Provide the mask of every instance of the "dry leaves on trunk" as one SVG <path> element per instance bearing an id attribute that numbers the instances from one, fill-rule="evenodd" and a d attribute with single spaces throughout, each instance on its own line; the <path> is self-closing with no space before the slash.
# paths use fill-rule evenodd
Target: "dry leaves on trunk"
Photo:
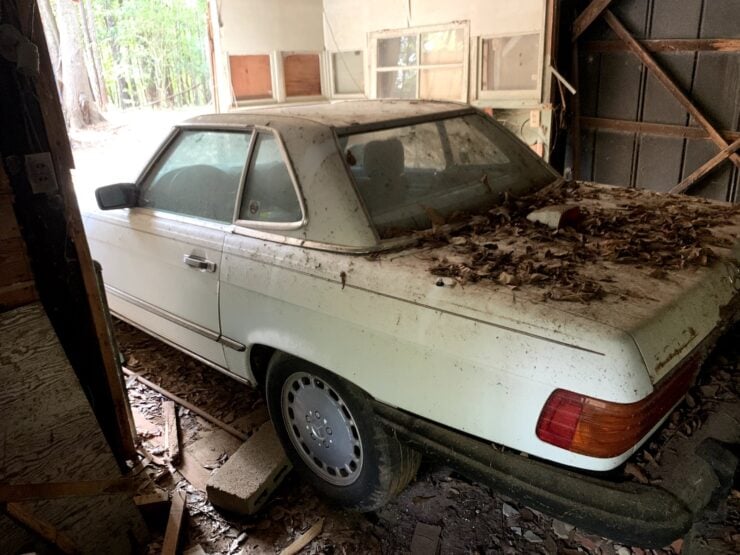
<path id="1" fill-rule="evenodd" d="M 587 276 L 582 270 L 601 261 L 651 268 L 650 278 L 663 279 L 672 271 L 712 264 L 719 258 L 713 247 L 731 247 L 732 241 L 712 233 L 714 228 L 739 222 L 740 207 L 714 203 L 694 198 L 665 195 L 644 191 L 597 186 L 574 182 L 548 187 L 530 196 L 516 198 L 506 195 L 500 205 L 483 214 L 453 214 L 448 220 L 451 226 L 438 226 L 418 234 L 422 246 L 449 247 L 443 256 L 434 257 L 430 270 L 434 275 L 454 278 L 462 283 L 488 281 L 513 288 L 525 284 L 544 288 L 544 299 L 586 302 L 604 297 L 606 292 L 601 282 Z M 546 206 L 578 203 L 581 217 L 560 230 L 527 220 L 527 215 Z"/>

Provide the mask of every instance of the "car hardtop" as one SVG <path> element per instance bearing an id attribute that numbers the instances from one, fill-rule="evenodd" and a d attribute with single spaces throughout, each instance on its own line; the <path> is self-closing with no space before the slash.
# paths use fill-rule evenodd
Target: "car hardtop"
<path id="1" fill-rule="evenodd" d="M 182 122 L 179 126 L 188 127 L 192 126 L 237 127 L 256 125 L 271 127 L 279 130 L 303 127 L 309 124 L 332 128 L 341 134 L 410 123 L 416 121 L 425 121 L 475 113 L 477 109 L 462 103 L 434 101 L 398 100 L 348 100 L 337 102 L 239 109 L 228 113 L 200 115 Z"/>

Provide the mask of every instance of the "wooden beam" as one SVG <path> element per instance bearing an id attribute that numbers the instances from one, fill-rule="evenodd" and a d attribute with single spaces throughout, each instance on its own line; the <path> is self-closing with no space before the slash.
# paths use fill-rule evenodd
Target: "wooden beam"
<path id="1" fill-rule="evenodd" d="M 161 551 L 161 555 L 176 555 L 183 521 L 186 513 L 185 500 L 185 493 L 181 490 L 173 492 L 170 511 L 164 539 Z"/>
<path id="2" fill-rule="evenodd" d="M 601 129 L 629 133 L 634 133 L 670 137 L 711 140 L 705 129 L 698 127 L 692 127 L 669 124 L 663 124 L 647 122 L 638 122 L 626 120 L 608 118 L 586 117 L 580 117 L 581 126 L 591 129 Z M 726 141 L 732 141 L 740 137 L 740 132 L 725 130 L 719 131 Z"/>
<path id="3" fill-rule="evenodd" d="M 641 61 L 647 68 L 679 102 L 689 113 L 701 127 L 705 129 L 713 142 L 721 148 L 726 148 L 728 144 L 721 135 L 693 103 L 681 90 L 670 77 L 630 33 L 610 10 L 605 10 L 603 16 L 610 27 L 617 35 Z M 740 169 L 740 156 L 734 153 L 729 156 L 735 165 Z"/>
<path id="4" fill-rule="evenodd" d="M 247 441 L 248 435 L 227 424 L 187 401 L 135 373 L 127 368 L 123 367 L 123 373 L 133 377 L 143 384 L 174 401 L 187 409 L 228 432 L 235 437 L 243 441 Z"/>
<path id="5" fill-rule="evenodd" d="M 168 460 L 171 464 L 176 465 L 180 458 L 180 447 L 178 434 L 177 415 L 174 401 L 164 401 L 162 405 L 164 422 L 164 439 Z"/>
<path id="6" fill-rule="evenodd" d="M 57 547 L 63 553 L 69 555 L 75 555 L 82 552 L 73 541 L 64 533 L 48 522 L 36 516 L 24 505 L 20 503 L 8 503 L 5 509 L 8 515 L 17 522 L 31 530 L 43 539 Z"/>
<path id="7" fill-rule="evenodd" d="M 684 193 L 714 169 L 740 147 L 740 137 L 702 165 L 668 192 L 677 194 Z"/>
<path id="8" fill-rule="evenodd" d="M 571 75 L 576 93 L 573 97 L 572 102 L 572 109 L 573 113 L 572 120 L 572 129 L 573 161 L 572 176 L 575 181 L 581 178 L 580 172 L 581 166 L 581 126 L 580 105 L 579 59 L 579 53 L 578 42 L 572 43 L 572 70 Z"/>
<path id="9" fill-rule="evenodd" d="M 82 497 L 98 495 L 108 495 L 116 493 L 134 492 L 137 486 L 131 479 L 123 478 L 110 480 L 98 480 L 67 482 L 37 483 L 23 484 L 0 484 L 0 503 L 11 502 L 20 502 L 70 497 Z"/>
<path id="10" fill-rule="evenodd" d="M 578 38 L 609 5 L 612 0 L 592 0 L 590 4 L 580 13 L 573 24 L 572 41 L 575 42 Z"/>
<path id="11" fill-rule="evenodd" d="M 729 39 L 721 38 L 719 39 L 651 39 L 638 41 L 643 48 L 650 52 L 695 52 L 699 51 L 720 52 L 740 52 L 740 39 Z M 619 52 L 628 51 L 629 47 L 620 40 L 600 40 L 598 41 L 589 41 L 582 43 L 583 50 L 589 52 Z"/>

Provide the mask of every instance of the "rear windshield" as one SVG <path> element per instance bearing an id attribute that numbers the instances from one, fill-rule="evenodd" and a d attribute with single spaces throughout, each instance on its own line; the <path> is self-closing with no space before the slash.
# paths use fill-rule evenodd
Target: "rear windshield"
<path id="1" fill-rule="evenodd" d="M 542 187 L 552 182 L 558 176 L 526 146 L 486 117 L 476 114 L 388 129 L 340 136 L 340 146 L 373 222 L 382 238 L 395 237 L 440 223 L 458 212 L 477 212 L 489 209 L 498 203 L 505 192 L 517 195 Z"/>

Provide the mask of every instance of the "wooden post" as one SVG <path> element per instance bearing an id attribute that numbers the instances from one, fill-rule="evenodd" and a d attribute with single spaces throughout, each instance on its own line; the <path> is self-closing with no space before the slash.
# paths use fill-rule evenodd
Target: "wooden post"
<path id="1" fill-rule="evenodd" d="M 572 107 L 573 111 L 573 119 L 572 124 L 573 134 L 573 138 L 572 142 L 573 146 L 573 179 L 578 180 L 581 176 L 581 162 L 581 136 L 580 113 L 580 92 L 581 90 L 579 80 L 579 59 L 578 42 L 572 43 L 572 69 L 571 76 L 576 93 L 573 97 Z"/>
<path id="2" fill-rule="evenodd" d="M 719 164 L 726 159 L 740 147 L 740 137 L 708 161 L 702 165 L 668 192 L 676 194 L 685 192 L 708 174 Z"/>
<path id="3" fill-rule="evenodd" d="M 637 41 L 610 10 L 606 10 L 603 14 L 604 19 L 615 33 L 641 61 L 658 80 L 678 101 L 689 113 L 707 132 L 713 142 L 723 149 L 729 146 L 722 136 L 685 94 L 681 90 L 641 44 Z M 740 169 L 740 156 L 733 153 L 729 158 Z"/>
<path id="4" fill-rule="evenodd" d="M 38 81 L 39 99 L 57 177 L 60 183 L 60 192 L 64 200 L 69 234 L 74 242 L 79 261 L 90 310 L 99 343 L 113 404 L 124 453 L 131 460 L 137 460 L 135 440 L 132 434 L 133 426 L 130 422 L 130 409 L 127 396 L 122 383 L 119 366 L 118 353 L 112 342 L 103 303 L 98 289 L 97 278 L 85 234 L 70 172 L 74 165 L 71 149 L 52 69 L 44 33 L 38 32 L 36 38 L 41 61 L 41 69 Z M 35 9 L 34 26 L 39 32 L 42 28 L 39 11 Z"/>

